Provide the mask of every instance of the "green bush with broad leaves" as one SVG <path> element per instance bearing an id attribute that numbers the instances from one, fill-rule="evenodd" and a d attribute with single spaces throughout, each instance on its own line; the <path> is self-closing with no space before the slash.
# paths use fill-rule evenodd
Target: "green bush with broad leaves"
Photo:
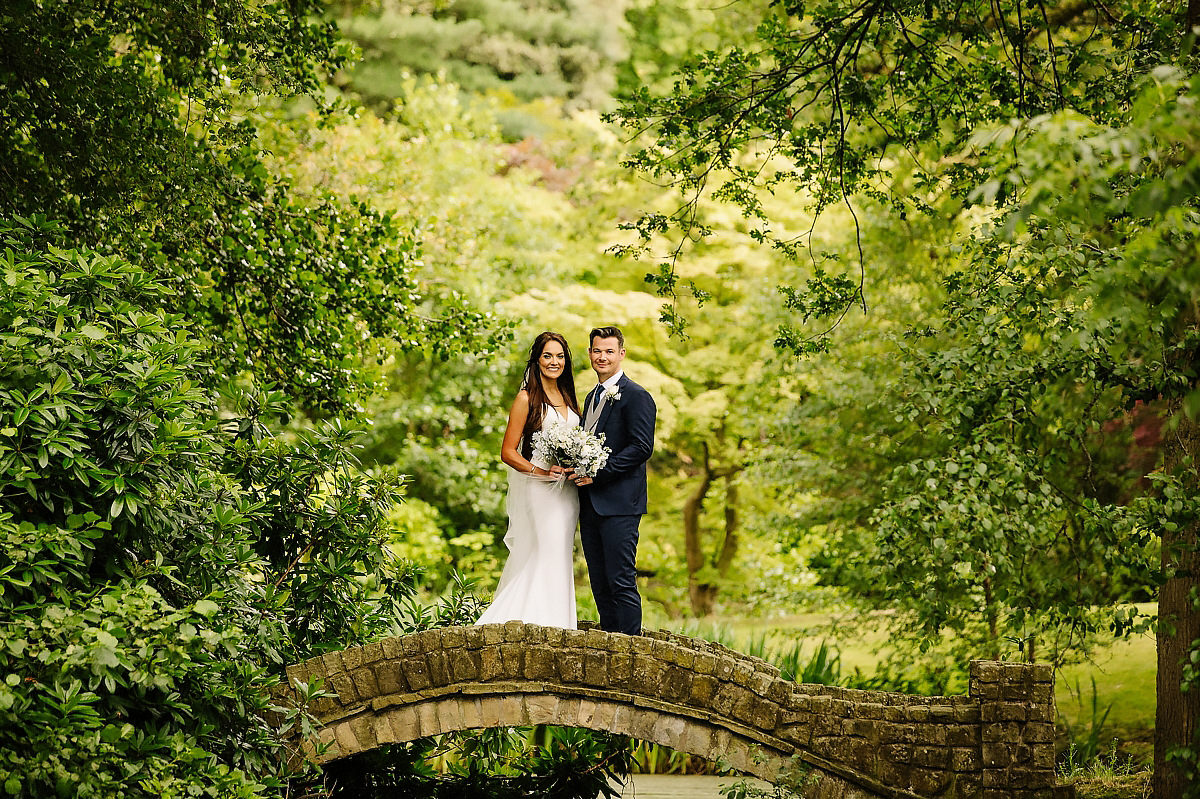
<path id="1" fill-rule="evenodd" d="M 209 367 L 198 357 L 207 346 L 181 317 L 159 310 L 167 284 L 120 258 L 38 245 L 56 233 L 47 223 L 20 219 L 0 224 L 0 725 L 0 785 L 12 797 L 258 796 L 275 794 L 289 776 L 277 726 L 267 722 L 270 689 L 285 663 L 376 637 L 391 629 L 412 589 L 408 573 L 384 547 L 384 511 L 399 498 L 399 478 L 361 474 L 353 457 L 353 431 L 336 421 L 286 438 L 270 431 L 272 416 L 287 407 L 281 396 L 253 388 L 220 397 L 196 381 Z M 284 710 L 285 726 L 306 721 Z"/>

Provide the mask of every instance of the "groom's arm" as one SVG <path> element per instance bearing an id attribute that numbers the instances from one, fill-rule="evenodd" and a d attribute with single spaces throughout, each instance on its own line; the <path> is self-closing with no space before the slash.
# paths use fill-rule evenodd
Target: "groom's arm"
<path id="1" fill-rule="evenodd" d="M 611 453 L 605 466 L 598 472 L 593 481 L 596 484 L 606 484 L 634 470 L 649 459 L 653 451 L 654 435 L 656 419 L 656 406 L 649 392 L 641 391 L 626 391 L 623 400 L 628 399 L 628 405 L 624 410 L 628 438 L 624 447 Z"/>

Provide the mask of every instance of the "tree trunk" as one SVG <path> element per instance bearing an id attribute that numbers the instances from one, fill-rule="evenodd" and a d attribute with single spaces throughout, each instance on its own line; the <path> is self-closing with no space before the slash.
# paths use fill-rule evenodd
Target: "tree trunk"
<path id="1" fill-rule="evenodd" d="M 733 470 L 724 475 L 725 485 L 725 535 L 721 550 L 716 560 L 717 571 L 722 577 L 726 576 L 736 556 L 739 543 L 738 532 L 738 486 L 734 479 L 738 470 Z"/>
<path id="2" fill-rule="evenodd" d="M 713 478 L 710 463 L 708 447 L 705 443 L 700 483 L 684 503 L 683 516 L 689 597 L 693 615 L 704 616 L 711 614 L 714 592 L 698 582 L 697 575 L 702 569 L 705 561 L 701 538 L 700 517 L 704 501 L 710 488 Z"/>
<path id="3" fill-rule="evenodd" d="M 1153 794 L 1156 799 L 1179 799 L 1187 786 L 1186 776 L 1177 766 L 1166 761 L 1168 754 L 1174 749 L 1195 746 L 1194 738 L 1200 713 L 1200 685 L 1183 692 L 1184 669 L 1193 641 L 1200 637 L 1200 615 L 1193 606 L 1192 593 L 1200 588 L 1200 555 L 1197 551 L 1197 525 L 1194 521 L 1173 531 L 1162 529 L 1162 565 L 1166 581 L 1160 592 L 1157 637 L 1157 697 L 1155 731 Z M 1169 474 L 1181 474 L 1194 493 L 1197 487 L 1195 456 L 1200 452 L 1200 426 L 1184 414 L 1175 402 L 1174 410 L 1181 423 L 1165 437 L 1164 470 Z"/>

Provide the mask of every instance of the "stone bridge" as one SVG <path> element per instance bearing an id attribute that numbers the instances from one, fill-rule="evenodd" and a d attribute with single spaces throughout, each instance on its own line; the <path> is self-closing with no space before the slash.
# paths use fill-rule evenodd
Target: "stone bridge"
<path id="1" fill-rule="evenodd" d="M 811 771 L 809 795 L 827 799 L 862 797 L 1033 799 L 1054 796 L 1054 700 L 1049 666 L 973 660 L 967 696 L 927 697 L 796 683 L 782 678 L 774 666 L 717 644 L 657 630 L 635 637 L 592 630 L 566 630 L 511 622 L 501 625 L 436 629 L 325 655 L 287 668 L 289 681 L 321 680 L 336 697 L 318 700 L 309 708 L 324 725 L 318 740 L 303 744 L 318 761 L 339 759 L 391 743 L 403 743 L 431 735 L 480 728 L 543 724 L 604 730 L 664 745 L 770 781 L 796 759 Z"/>

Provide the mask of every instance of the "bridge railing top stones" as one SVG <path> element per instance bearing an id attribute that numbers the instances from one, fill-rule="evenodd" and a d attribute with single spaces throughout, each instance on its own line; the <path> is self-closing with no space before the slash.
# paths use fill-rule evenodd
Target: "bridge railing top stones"
<path id="1" fill-rule="evenodd" d="M 568 630 L 510 622 L 503 625 L 436 629 L 327 654 L 288 668 L 289 682 L 322 679 L 334 695 L 311 704 L 310 709 L 328 728 L 321 734 L 336 758 L 382 744 L 469 728 L 547 723 L 612 730 L 713 759 L 727 759 L 735 768 L 769 778 L 787 758 L 798 757 L 830 780 L 868 795 L 895 797 L 933 796 L 1036 797 L 1053 795 L 1053 698 L 1048 667 L 976 661 L 972 665 L 968 696 L 928 697 L 797 683 L 782 679 L 775 666 L 716 643 L 658 630 L 631 637 L 592 629 Z"/>

